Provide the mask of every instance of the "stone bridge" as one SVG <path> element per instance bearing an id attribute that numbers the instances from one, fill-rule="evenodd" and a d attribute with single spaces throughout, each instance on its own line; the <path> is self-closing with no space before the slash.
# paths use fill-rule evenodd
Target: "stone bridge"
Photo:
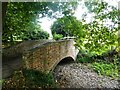
<path id="1" fill-rule="evenodd" d="M 24 68 L 37 70 L 42 71 L 48 73 L 51 71 L 53 71 L 56 66 L 59 62 L 65 58 L 70 58 L 74 60 L 76 60 L 76 57 L 78 52 L 79 51 L 75 48 L 74 43 L 75 45 L 74 40 L 70 39 L 66 40 L 52 41 L 47 41 L 43 42 L 39 41 L 26 41 L 21 43 L 14 47 L 6 49 L 3 52 L 3 78 L 7 78 L 6 77 L 11 75 L 12 72 L 16 69 L 21 67 Z M 70 59 L 66 59 L 64 60 L 68 60 Z M 12 68 L 11 69 L 11 70 L 8 69 Z"/>

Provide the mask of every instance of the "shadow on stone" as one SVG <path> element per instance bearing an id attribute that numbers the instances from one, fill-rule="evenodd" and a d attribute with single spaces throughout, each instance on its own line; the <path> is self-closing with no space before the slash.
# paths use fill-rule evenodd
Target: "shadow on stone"
<path id="1" fill-rule="evenodd" d="M 67 57 L 63 59 L 57 64 L 59 65 L 63 65 L 73 63 L 75 62 L 73 58 L 71 57 Z"/>

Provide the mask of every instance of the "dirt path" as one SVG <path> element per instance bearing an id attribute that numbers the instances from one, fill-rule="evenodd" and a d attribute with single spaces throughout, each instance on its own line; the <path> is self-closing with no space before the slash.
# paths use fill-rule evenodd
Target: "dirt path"
<path id="1" fill-rule="evenodd" d="M 54 77 L 56 81 L 61 88 L 119 88 L 120 90 L 120 85 L 119 85 L 120 83 L 118 81 L 108 77 L 102 76 L 100 76 L 95 72 L 87 66 L 79 63 L 72 63 L 74 62 L 70 63 L 60 64 L 55 68 L 54 73 Z"/>

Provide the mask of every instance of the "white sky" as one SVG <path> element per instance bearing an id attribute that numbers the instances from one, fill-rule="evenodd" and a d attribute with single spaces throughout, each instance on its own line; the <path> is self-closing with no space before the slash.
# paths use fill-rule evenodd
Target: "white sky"
<path id="1" fill-rule="evenodd" d="M 55 20 L 56 19 L 52 19 L 52 20 L 46 17 L 42 18 L 40 18 L 41 23 L 40 24 L 42 29 L 46 31 L 50 34 L 50 38 L 52 38 L 52 36 L 50 28 L 53 23 Z M 81 3 L 82 3 L 82 6 L 80 5 L 79 4 L 75 12 L 74 16 L 76 16 L 78 20 L 81 20 L 82 14 L 87 11 L 87 8 L 84 8 L 83 4 L 83 0 Z M 120 0 L 104 0 L 107 2 L 111 5 L 116 6 L 118 7 L 118 3 L 116 3 L 120 1 Z M 86 22 L 90 22 L 92 20 L 92 16 L 91 14 L 87 15 L 86 19 L 87 17 L 86 21 L 87 20 Z"/>

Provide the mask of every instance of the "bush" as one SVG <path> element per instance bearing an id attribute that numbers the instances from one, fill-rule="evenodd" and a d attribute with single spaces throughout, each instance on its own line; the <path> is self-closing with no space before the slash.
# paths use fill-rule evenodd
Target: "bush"
<path id="1" fill-rule="evenodd" d="M 56 34 L 56 32 L 53 36 L 53 39 L 58 40 L 64 37 L 63 36 L 62 34 Z"/>
<path id="2" fill-rule="evenodd" d="M 48 74 L 41 72 L 33 70 L 23 70 L 24 75 L 26 80 L 26 86 L 31 87 L 31 86 L 35 87 L 39 87 L 37 86 L 45 88 L 48 87 L 55 87 L 55 85 L 53 77 L 51 73 Z"/>
<path id="3" fill-rule="evenodd" d="M 79 58 L 78 56 L 77 60 L 78 62 L 83 63 L 88 63 L 92 62 L 92 59 L 89 57 L 83 57 Z"/>
<path id="4" fill-rule="evenodd" d="M 84 63 L 88 63 L 93 62 L 93 59 L 91 57 L 93 56 L 84 51 L 79 51 L 78 55 L 77 56 L 77 60 L 76 58 L 77 62 Z"/>
<path id="5" fill-rule="evenodd" d="M 38 71 L 30 69 L 22 69 L 24 70 L 16 71 L 14 72 L 13 76 L 9 78 L 4 80 L 2 83 L 2 88 L 53 88 L 57 87 L 55 83 L 53 78 L 52 73 L 45 74 L 45 73 Z"/>
<path id="6" fill-rule="evenodd" d="M 119 77 L 118 70 L 118 68 L 115 64 L 111 63 L 107 64 L 102 62 L 97 63 L 99 62 L 95 62 L 93 63 L 92 64 L 92 68 L 100 75 L 104 75 L 109 76 L 115 78 L 115 77 Z"/>
<path id="7" fill-rule="evenodd" d="M 35 40 L 44 39 L 48 39 L 49 38 L 49 34 L 45 31 L 41 31 L 43 30 L 39 31 L 30 31 L 24 32 L 23 37 L 22 35 L 22 40 Z"/>

